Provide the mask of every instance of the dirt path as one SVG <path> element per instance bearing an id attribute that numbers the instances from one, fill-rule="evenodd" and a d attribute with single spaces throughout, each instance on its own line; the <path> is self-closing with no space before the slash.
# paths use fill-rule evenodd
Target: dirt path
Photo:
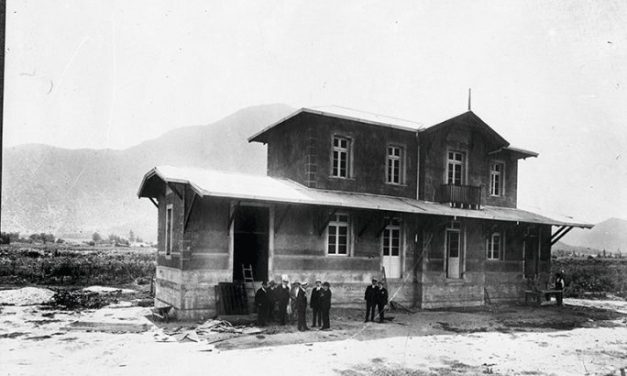
<path id="1" fill-rule="evenodd" d="M 128 375 L 144 374 L 149 375 L 252 375 L 417 375 L 446 374 L 453 375 L 500 374 L 551 375 L 620 374 L 619 368 L 627 366 L 627 315 L 615 311 L 627 310 L 627 302 L 567 301 L 567 307 L 503 307 L 494 310 L 426 311 L 413 314 L 396 314 L 391 324 L 365 324 L 359 320 L 361 313 L 353 311 L 337 311 L 332 324 L 333 331 L 299 333 L 292 328 L 270 327 L 267 333 L 237 337 L 214 344 L 205 342 L 178 342 L 144 317 L 148 312 L 147 308 L 132 307 L 110 308 L 79 312 L 47 311 L 34 306 L 4 306 L 0 312 L 0 375 L 78 375 L 95 374 Z"/>

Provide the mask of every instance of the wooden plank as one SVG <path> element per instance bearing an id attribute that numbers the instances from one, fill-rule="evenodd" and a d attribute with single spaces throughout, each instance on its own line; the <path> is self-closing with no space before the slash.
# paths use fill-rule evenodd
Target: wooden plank
<path id="1" fill-rule="evenodd" d="M 274 229 L 274 233 L 277 234 L 290 209 L 291 209 L 291 205 L 287 205 L 286 209 L 283 211 L 280 217 L 278 222 L 275 224 Z"/>
<path id="2" fill-rule="evenodd" d="M 159 206 L 157 202 L 156 202 L 154 198 L 150 197 L 148 197 L 149 199 L 153 204 L 156 208 L 159 208 Z"/>
<path id="3" fill-rule="evenodd" d="M 552 246 L 556 243 L 562 238 L 569 232 L 573 229 L 573 226 L 569 226 L 568 229 L 555 238 L 556 239 L 551 240 L 551 246 Z"/>
<path id="4" fill-rule="evenodd" d="M 191 202 L 187 210 L 185 217 L 184 227 L 184 231 L 186 231 L 188 226 L 189 221 L 195 200 L 197 196 L 198 195 L 194 192 L 192 197 Z"/>
<path id="5" fill-rule="evenodd" d="M 167 183 L 171 190 L 181 199 L 183 198 L 182 193 L 181 194 L 173 183 L 167 182 L 169 183 Z"/>

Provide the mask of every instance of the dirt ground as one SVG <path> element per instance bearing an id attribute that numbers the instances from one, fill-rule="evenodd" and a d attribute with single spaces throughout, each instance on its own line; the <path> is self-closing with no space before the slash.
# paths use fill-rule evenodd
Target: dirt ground
<path id="1" fill-rule="evenodd" d="M 189 375 L 283 375 L 474 375 L 478 374 L 525 375 L 621 375 L 620 368 L 627 368 L 627 302 L 620 300 L 585 300 L 565 299 L 565 306 L 545 305 L 538 307 L 515 305 L 467 309 L 387 313 L 394 319 L 383 324 L 364 323 L 361 310 L 332 310 L 331 330 L 298 332 L 294 326 L 236 327 L 217 332 L 208 327 L 215 323 L 154 322 L 150 320 L 150 308 L 135 306 L 133 294 L 105 308 L 86 310 L 62 310 L 55 307 L 38 305 L 37 298 L 45 299 L 50 295 L 33 290 L 25 301 L 32 305 L 6 305 L 0 306 L 0 375 L 83 375 L 90 374 L 133 375 L 137 374 L 158 375 L 184 374 Z M 3 298 L 10 292 L 0 291 L 0 305 Z M 14 291 L 10 301 L 19 304 Z"/>

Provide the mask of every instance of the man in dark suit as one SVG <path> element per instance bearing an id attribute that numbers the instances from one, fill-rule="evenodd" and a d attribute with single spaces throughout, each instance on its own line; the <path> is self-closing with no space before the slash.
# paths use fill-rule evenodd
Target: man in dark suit
<path id="1" fill-rule="evenodd" d="M 379 318 L 379 322 L 382 323 L 384 322 L 384 309 L 388 302 L 388 294 L 387 290 L 384 286 L 382 281 L 378 281 L 378 288 L 376 294 L 376 302 L 378 310 Z"/>
<path id="2" fill-rule="evenodd" d="M 298 329 L 300 331 L 304 331 L 309 330 L 306 324 L 307 294 L 306 290 L 307 286 L 307 282 L 303 282 L 296 291 L 295 295 Z"/>
<path id="3" fill-rule="evenodd" d="M 322 289 L 321 285 L 321 281 L 316 281 L 315 286 L 312 290 L 310 300 L 310 306 L 313 312 L 313 320 L 312 327 L 316 327 L 317 325 L 322 326 L 322 320 L 320 304 L 320 294 Z"/>
<path id="4" fill-rule="evenodd" d="M 319 295 L 320 303 L 320 307 L 322 318 L 322 325 L 321 330 L 330 329 L 329 315 L 331 306 L 331 300 L 332 294 L 330 288 L 330 284 L 327 282 L 325 282 Z"/>
<path id="5" fill-rule="evenodd" d="M 366 309 L 367 307 L 365 322 L 374 321 L 375 310 L 377 294 L 378 287 L 377 286 L 377 280 L 372 278 L 372 284 L 367 287 L 365 293 Z"/>
<path id="6" fill-rule="evenodd" d="M 272 322 L 276 321 L 275 309 L 277 301 L 276 292 L 276 284 L 274 280 L 271 280 L 268 285 L 268 289 L 267 289 L 269 301 L 268 314 L 267 318 L 268 322 Z"/>
<path id="7" fill-rule="evenodd" d="M 278 307 L 279 312 L 278 316 L 278 320 L 281 325 L 285 325 L 287 318 L 287 307 L 289 303 L 290 299 L 290 291 L 287 280 L 283 280 L 281 286 L 277 287 L 275 291 L 275 295 Z"/>
<path id="8" fill-rule="evenodd" d="M 263 280 L 261 288 L 258 289 L 255 295 L 255 304 L 257 311 L 258 316 L 257 323 L 260 326 L 265 326 L 266 324 L 269 308 L 270 302 L 267 290 L 267 284 Z"/>

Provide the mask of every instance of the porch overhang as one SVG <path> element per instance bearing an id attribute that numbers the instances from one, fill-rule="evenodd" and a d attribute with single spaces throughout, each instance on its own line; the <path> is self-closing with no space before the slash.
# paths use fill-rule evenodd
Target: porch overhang
<path id="1" fill-rule="evenodd" d="M 298 204 L 339 208 L 361 209 L 403 213 L 498 221 L 527 223 L 569 227 L 592 228 L 592 224 L 569 220 L 557 220 L 525 210 L 505 207 L 485 206 L 478 210 L 471 210 L 452 207 L 446 204 L 401 197 L 350 192 L 334 191 L 309 188 L 290 180 L 259 175 L 249 175 L 193 168 L 182 168 L 166 166 L 152 168 L 144 177 L 138 191 L 138 197 L 155 197 L 154 192 L 160 192 L 155 180 L 161 180 L 161 186 L 174 183 L 187 184 L 200 197 L 210 197 L 229 198 L 240 201 L 248 200 L 271 203 Z"/>

